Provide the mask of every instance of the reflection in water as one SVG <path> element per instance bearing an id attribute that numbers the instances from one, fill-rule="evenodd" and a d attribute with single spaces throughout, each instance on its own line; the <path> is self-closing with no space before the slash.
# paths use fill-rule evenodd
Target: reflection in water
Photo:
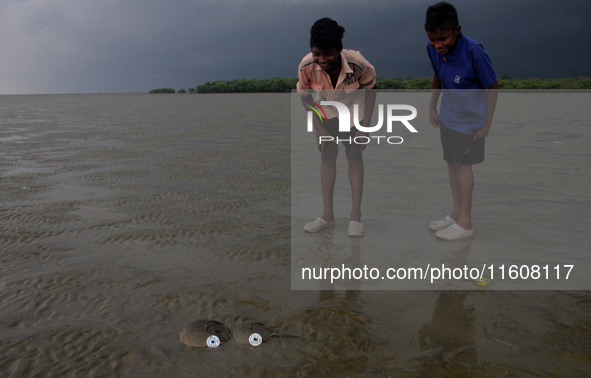
<path id="1" fill-rule="evenodd" d="M 439 351 L 442 359 L 446 363 L 464 367 L 467 369 L 473 368 L 479 360 L 474 342 L 474 324 L 476 317 L 474 309 L 469 307 L 465 307 L 464 303 L 468 293 L 462 292 L 447 291 L 440 294 L 436 301 L 432 316 L 430 322 L 423 325 L 419 330 L 419 342 L 421 350 L 425 351 L 433 349 Z"/>
<path id="2" fill-rule="evenodd" d="M 450 254 L 441 259 L 441 263 L 448 267 L 453 271 L 456 269 L 462 269 L 465 267 L 471 267 L 468 262 L 468 258 L 472 245 L 472 239 L 457 240 L 459 241 L 445 242 L 450 244 Z M 452 285 L 459 286 L 460 282 L 468 289 L 477 289 L 477 281 L 473 279 L 469 277 L 463 276 L 461 280 L 451 279 L 450 281 Z"/>
<path id="3" fill-rule="evenodd" d="M 361 298 L 360 282 L 356 280 L 346 280 L 347 289 L 343 292 L 335 290 L 336 284 L 328 278 L 319 281 L 318 299 L 315 306 L 293 315 L 296 317 L 291 320 L 302 324 L 306 328 L 308 340 L 321 342 L 322 347 L 309 354 L 307 359 L 303 363 L 301 372 L 313 373 L 321 371 L 332 372 L 364 372 L 369 370 L 372 359 L 370 351 L 382 342 L 372 336 L 375 326 L 371 317 L 363 313 L 364 304 Z M 349 251 L 336 251 L 334 240 L 335 236 L 334 227 L 310 236 L 314 238 L 311 248 L 311 253 L 322 257 L 321 268 L 330 268 L 335 266 L 335 260 L 339 259 L 339 264 L 344 264 L 352 269 L 360 267 L 361 243 L 359 238 L 348 238 Z"/>
<path id="4" fill-rule="evenodd" d="M 469 292 L 463 291 L 441 291 L 437 297 L 430 321 L 419 328 L 419 346 L 422 351 L 430 351 L 436 355 L 445 366 L 452 365 L 456 368 L 472 369 L 478 363 L 478 356 L 474 340 L 474 326 L 476 319 L 476 314 L 474 308 L 465 306 L 466 298 Z M 472 245 L 472 239 L 450 243 L 451 251 L 449 256 L 442 259 L 442 263 L 451 268 L 460 268 L 464 267 Z"/>
<path id="5" fill-rule="evenodd" d="M 342 252 L 335 256 L 335 248 L 334 241 L 335 233 L 333 228 L 325 231 L 319 234 L 311 248 L 313 252 L 322 256 L 321 268 L 332 268 L 344 265 L 352 270 L 361 267 L 361 242 L 360 238 L 348 237 L 348 244 L 350 249 L 350 253 Z M 338 280 L 342 285 L 344 281 L 347 288 L 346 292 L 360 292 L 361 280 L 353 278 L 350 280 Z M 328 279 L 319 280 L 319 287 L 321 291 L 334 290 L 336 285 L 334 281 L 330 282 L 332 280 Z M 321 299 L 323 294 L 321 292 Z"/>

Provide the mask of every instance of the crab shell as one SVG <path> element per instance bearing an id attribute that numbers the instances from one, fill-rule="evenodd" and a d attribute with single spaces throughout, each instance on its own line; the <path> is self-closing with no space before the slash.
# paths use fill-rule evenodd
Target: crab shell
<path id="1" fill-rule="evenodd" d="M 205 347 L 214 348 L 227 341 L 230 339 L 231 333 L 230 329 L 221 323 L 214 320 L 201 319 L 193 322 L 184 327 L 179 334 L 179 340 L 184 344 L 193 347 Z"/>
<path id="2" fill-rule="evenodd" d="M 271 330 L 260 323 L 256 322 L 247 322 L 239 325 L 232 330 L 232 338 L 237 344 L 246 345 L 257 346 L 261 344 L 266 341 L 274 335 Z"/>

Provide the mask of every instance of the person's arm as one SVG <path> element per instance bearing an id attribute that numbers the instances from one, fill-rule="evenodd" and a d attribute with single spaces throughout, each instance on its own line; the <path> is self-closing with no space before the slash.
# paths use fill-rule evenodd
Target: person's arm
<path id="1" fill-rule="evenodd" d="M 298 81 L 296 84 L 296 89 L 301 98 L 303 107 L 305 107 L 307 102 L 313 102 L 311 86 L 311 81 L 306 74 L 302 68 L 298 72 Z"/>
<path id="2" fill-rule="evenodd" d="M 437 106 L 441 91 L 441 81 L 439 75 L 436 73 L 434 73 L 432 84 L 432 88 L 430 104 L 429 108 L 430 112 L 430 122 L 435 128 L 439 128 L 441 125 L 438 118 Z"/>
<path id="3" fill-rule="evenodd" d="M 323 156 L 324 152 L 324 146 L 328 143 L 335 143 L 336 145 L 336 141 L 337 140 L 333 139 L 329 141 L 325 140 L 321 140 L 320 137 L 331 137 L 331 136 L 322 125 L 317 117 L 313 117 L 313 124 L 315 131 L 317 143 L 317 147 Z M 322 138 L 325 139 L 327 138 Z"/>
<path id="4" fill-rule="evenodd" d="M 374 110 L 376 98 L 376 93 L 374 89 L 376 84 L 376 72 L 374 67 L 368 62 L 366 62 L 366 68 L 359 79 L 360 89 L 364 91 L 364 116 L 361 127 L 369 127 L 371 124 L 371 118 Z M 363 136 L 369 136 L 368 132 L 357 131 L 354 137 Z M 360 151 L 362 151 L 366 148 L 367 144 L 360 144 Z"/>
<path id="5" fill-rule="evenodd" d="M 317 142 L 317 147 L 321 154 L 324 154 L 324 148 L 325 144 L 330 142 L 337 143 L 334 139 L 331 141 L 327 141 L 327 138 L 320 139 L 320 137 L 331 137 L 327 130 L 323 127 L 323 122 L 328 122 L 328 119 L 324 119 L 324 121 L 321 121 L 320 118 L 313 114 L 312 120 Z M 307 107 L 311 105 L 310 104 L 312 96 L 310 94 L 309 99 L 306 97 L 302 97 L 302 102 L 306 111 L 310 111 L 311 110 Z"/>
<path id="6" fill-rule="evenodd" d="M 477 131 L 474 135 L 473 141 L 476 141 L 480 139 L 485 138 L 488 134 L 490 130 L 492 123 L 494 113 L 496 106 L 498 94 L 498 82 L 495 81 L 492 86 L 488 87 L 486 98 L 486 121 L 483 127 L 477 130 Z"/>
<path id="7" fill-rule="evenodd" d="M 296 85 L 297 90 L 301 97 L 303 107 L 307 111 L 311 111 L 307 106 L 313 103 L 313 99 L 311 85 L 311 81 L 306 74 L 305 70 L 301 69 L 298 73 L 298 82 Z M 317 147 L 321 154 L 324 154 L 324 147 L 327 142 L 326 140 L 319 141 L 321 136 L 326 137 L 330 137 L 330 135 L 322 125 L 318 117 L 313 116 L 313 126 L 315 130 L 316 139 L 317 143 Z M 331 142 L 336 143 L 334 140 Z M 327 119 L 324 121 L 328 121 Z"/>
<path id="8" fill-rule="evenodd" d="M 361 126 L 365 127 L 369 127 L 371 123 L 371 119 L 373 111 L 375 106 L 376 94 L 373 89 L 364 89 L 365 100 L 364 101 L 364 118 Z M 368 136 L 368 132 L 357 131 L 354 137 L 363 136 Z M 366 148 L 367 144 L 360 144 L 360 151 L 362 151 Z"/>

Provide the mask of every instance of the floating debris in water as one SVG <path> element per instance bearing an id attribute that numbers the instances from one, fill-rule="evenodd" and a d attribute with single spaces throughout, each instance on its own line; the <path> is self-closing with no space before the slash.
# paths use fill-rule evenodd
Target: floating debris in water
<path id="1" fill-rule="evenodd" d="M 485 286 L 490 282 L 489 279 L 482 277 L 481 278 L 475 279 L 475 281 L 478 285 L 483 286 Z"/>

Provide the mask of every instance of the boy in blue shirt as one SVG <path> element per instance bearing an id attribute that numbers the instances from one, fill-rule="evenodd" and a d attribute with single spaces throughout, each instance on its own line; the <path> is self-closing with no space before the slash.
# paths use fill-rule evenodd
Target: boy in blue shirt
<path id="1" fill-rule="evenodd" d="M 447 163 L 453 202 L 453 211 L 443 219 L 431 223 L 430 227 L 439 239 L 454 240 L 470 237 L 474 232 L 471 219 L 471 209 L 474 179 L 471 165 L 484 161 L 484 139 L 489 133 L 496 104 L 498 84 L 490 59 L 481 44 L 462 35 L 456 10 L 450 3 L 441 2 L 429 7 L 426 14 L 425 28 L 428 38 L 427 51 L 434 71 L 430 109 L 430 121 L 433 126 L 440 129 L 442 146 L 444 153 L 443 158 Z M 440 113 L 437 112 L 437 103 L 443 89 Z"/>

